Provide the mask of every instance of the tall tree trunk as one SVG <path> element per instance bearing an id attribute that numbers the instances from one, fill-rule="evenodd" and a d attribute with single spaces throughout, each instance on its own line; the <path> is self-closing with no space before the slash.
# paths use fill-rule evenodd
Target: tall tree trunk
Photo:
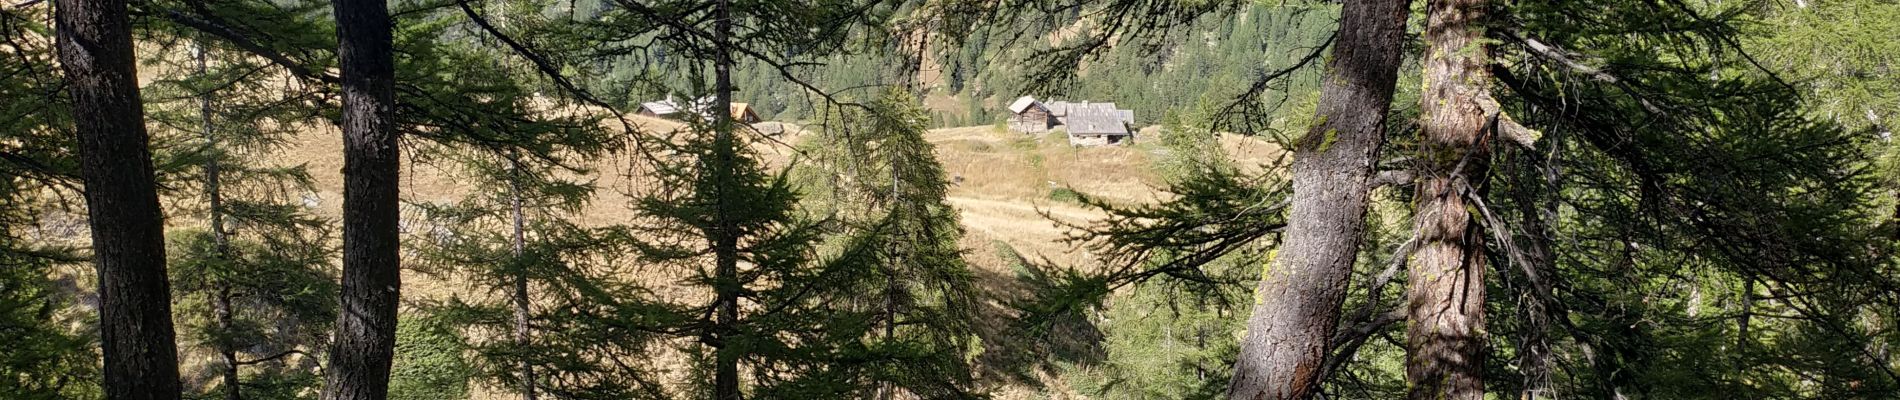
<path id="1" fill-rule="evenodd" d="M 1408 1 L 1398 0 L 1352 0 L 1344 3 L 1332 58 L 1328 62 L 1317 111 L 1318 122 L 1296 145 L 1292 168 L 1293 190 L 1286 235 L 1279 254 L 1262 278 L 1227 396 L 1234 399 L 1305 399 L 1317 390 L 1322 366 L 1340 317 L 1339 313 L 1361 239 L 1375 158 L 1381 146 L 1400 59 Z"/>
<path id="2" fill-rule="evenodd" d="M 1480 196 L 1489 164 L 1489 124 L 1498 107 L 1488 94 L 1490 77 L 1486 69 L 1488 50 L 1483 43 L 1486 0 L 1432 0 L 1428 2 L 1427 45 L 1424 67 L 1425 90 L 1421 95 L 1421 137 L 1419 143 L 1415 222 L 1420 241 L 1408 270 L 1408 349 L 1407 376 L 1410 400 L 1481 400 L 1484 390 L 1482 379 L 1484 342 L 1485 272 L 1485 240 L 1466 196 Z"/>
<path id="3" fill-rule="evenodd" d="M 343 89 L 344 181 L 342 305 L 322 399 L 329 400 L 380 400 L 387 396 L 400 294 L 398 177 L 400 173 L 395 111 L 392 23 L 384 0 L 334 0 L 333 5 L 338 26 L 339 52 Z"/>
<path id="4" fill-rule="evenodd" d="M 221 187 L 221 152 L 213 121 L 213 95 L 208 91 L 198 96 L 201 127 L 207 150 L 213 154 L 206 159 L 204 166 L 205 190 L 209 204 L 208 208 L 210 232 L 214 242 L 215 258 L 228 262 L 232 258 L 228 237 L 223 225 L 224 209 Z M 229 282 L 221 280 L 217 284 L 214 306 L 216 325 L 221 337 L 217 346 L 223 363 L 222 382 L 227 400 L 242 400 L 237 355 L 237 346 L 229 333 L 233 327 L 232 290 Z M 208 74 L 208 48 L 202 40 L 195 44 L 195 73 L 202 78 Z"/>
<path id="5" fill-rule="evenodd" d="M 510 153 L 511 174 L 509 178 L 512 223 L 512 246 L 511 253 L 516 261 L 516 268 L 522 268 L 521 259 L 524 255 L 525 240 L 524 235 L 525 228 L 520 171 L 521 167 L 518 154 Z M 531 345 L 529 321 L 531 313 L 527 272 L 523 270 L 517 270 L 513 285 L 514 327 L 514 339 L 518 347 L 525 352 Z M 524 357 L 517 365 L 522 381 L 522 399 L 527 400 L 534 400 L 538 398 L 536 378 L 532 364 Z"/>
<path id="6" fill-rule="evenodd" d="M 714 11 L 715 71 L 715 96 L 711 109 L 714 134 L 713 159 L 708 165 L 716 188 L 716 207 L 714 226 L 710 236 L 715 256 L 716 328 L 714 344 L 715 350 L 715 400 L 742 400 L 738 371 L 739 355 L 728 341 L 737 328 L 739 295 L 743 288 L 738 276 L 738 229 L 735 219 L 736 208 L 744 205 L 734 203 L 732 191 L 737 184 L 735 176 L 737 143 L 730 108 L 733 91 L 730 74 L 732 64 L 729 36 L 732 30 L 729 0 L 717 0 Z"/>
<path id="7" fill-rule="evenodd" d="M 180 390 L 163 233 L 163 225 L 135 69 L 129 19 L 124 0 L 61 0 L 56 3 L 58 55 L 72 93 L 81 173 L 84 182 L 95 265 L 97 269 L 104 372 L 103 385 L 108 399 L 178 399 Z"/>

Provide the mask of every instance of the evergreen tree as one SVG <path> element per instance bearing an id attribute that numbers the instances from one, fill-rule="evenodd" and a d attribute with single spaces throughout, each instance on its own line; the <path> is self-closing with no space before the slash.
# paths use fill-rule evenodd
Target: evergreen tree
<path id="1" fill-rule="evenodd" d="M 181 161 L 190 161 L 201 181 L 179 185 L 198 189 L 186 210 L 203 225 L 173 230 L 171 261 L 178 323 L 189 349 L 208 350 L 220 360 L 205 375 L 220 377 L 216 386 L 196 385 L 187 389 L 231 399 L 286 397 L 317 386 L 316 357 L 324 346 L 328 324 L 337 317 L 329 221 L 312 215 L 315 184 L 302 166 L 270 167 L 265 159 L 282 150 L 302 125 L 294 121 L 314 112 L 296 100 L 305 94 L 298 91 L 279 92 L 276 87 L 243 78 L 261 67 L 245 58 L 214 55 L 206 42 L 193 41 L 187 60 L 155 60 L 156 65 L 185 64 L 180 79 L 162 79 L 149 90 L 156 98 L 179 100 L 154 103 L 152 118 L 170 128 L 160 134 L 193 145 Z M 196 376 L 186 382 L 204 382 Z M 244 370 L 257 371 L 245 378 Z"/>
<path id="2" fill-rule="evenodd" d="M 499 10 L 471 5 L 458 12 L 429 16 L 416 37 L 449 36 L 465 31 L 473 35 L 433 46 L 416 58 L 417 79 L 426 82 L 441 76 L 454 76 L 451 82 L 431 82 L 449 88 L 466 81 L 477 96 L 470 106 L 482 109 L 461 133 L 467 141 L 420 147 L 417 151 L 473 189 L 468 197 L 455 204 L 421 204 L 429 227 L 413 232 L 421 268 L 448 280 L 473 283 L 487 292 L 455 295 L 426 307 L 440 322 L 467 334 L 480 379 L 514 389 L 525 399 L 545 395 L 562 398 L 610 398 L 651 397 L 660 390 L 646 371 L 647 337 L 620 329 L 646 323 L 617 313 L 618 304 L 642 302 L 647 293 L 638 292 L 612 259 L 627 248 L 624 230 L 584 228 L 572 221 L 597 189 L 583 178 L 598 173 L 587 163 L 618 149 L 620 135 L 603 128 L 598 111 L 563 104 L 562 100 L 538 97 L 522 66 L 510 61 L 510 53 L 486 46 L 496 40 L 515 40 L 511 34 L 530 30 L 539 11 L 523 2 Z"/>
<path id="3" fill-rule="evenodd" d="M 0 351 L 0 397 L 30 399 L 102 398 L 97 341 L 84 332 L 95 324 L 60 278 L 62 269 L 85 265 L 80 249 L 59 243 L 71 241 L 44 230 L 49 216 L 75 212 L 69 199 L 79 196 L 69 110 L 71 103 L 64 91 L 65 82 L 58 72 L 53 44 L 38 34 L 49 31 L 50 10 L 46 7 L 0 9 L 0 77 L 0 117 L 0 216 L 0 336 L 10 340 Z"/>
<path id="4" fill-rule="evenodd" d="M 817 153 L 834 179 L 824 179 L 808 190 L 839 192 L 832 201 L 844 229 L 831 240 L 850 252 L 858 244 L 883 244 L 858 261 L 877 266 L 859 281 L 852 308 L 874 314 L 875 334 L 866 340 L 892 355 L 870 378 L 882 384 L 873 398 L 889 398 L 902 391 L 927 398 L 969 397 L 972 373 L 965 356 L 972 350 L 975 291 L 957 242 L 962 233 L 955 210 L 945 203 L 947 179 L 934 158 L 934 147 L 922 137 L 930 122 L 908 92 L 892 87 L 866 111 L 847 109 L 834 112 L 821 135 L 807 150 Z"/>
<path id="5" fill-rule="evenodd" d="M 1407 270 L 1407 368 L 1408 398 L 1415 400 L 1447 399 L 1480 400 L 1484 397 L 1485 324 L 1487 260 L 1482 227 L 1473 218 L 1469 196 L 1484 196 L 1490 159 L 1489 148 L 1497 125 L 1497 103 L 1490 98 L 1488 73 L 1489 47 L 1482 42 L 1489 5 L 1482 1 L 1428 1 L 1425 36 L 1425 55 L 1421 57 L 1425 86 L 1419 97 L 1419 136 L 1414 172 L 1417 176 L 1414 218 L 1416 241 Z"/>
<path id="6" fill-rule="evenodd" d="M 337 0 L 332 3 L 337 22 L 338 52 L 343 100 L 341 127 L 344 135 L 344 199 L 342 229 L 343 261 L 340 310 L 323 391 L 324 400 L 367 400 L 387 398 L 391 360 L 394 352 L 398 302 L 400 298 L 399 209 L 397 180 L 400 174 L 395 91 L 396 81 L 392 24 L 385 1 L 380 0 Z"/>
<path id="7" fill-rule="evenodd" d="M 0 352 L 0 397 L 31 399 L 98 398 L 103 397 L 97 335 L 97 320 L 78 298 L 69 270 L 86 265 L 84 254 L 74 244 L 79 242 L 79 222 L 59 222 L 65 216 L 78 213 L 80 191 L 70 109 L 72 104 L 57 62 L 55 44 L 43 35 L 53 31 L 51 9 L 47 6 L 0 9 L 0 77 L 0 125 L 0 228 L 0 334 L 10 341 Z"/>
<path id="8" fill-rule="evenodd" d="M 1660 4 L 1606 3 L 1585 19 L 1555 18 L 1577 4 L 1519 3 L 1491 31 L 1508 66 L 1491 70 L 1518 108 L 1509 111 L 1545 133 L 1536 152 L 1519 153 L 1531 160 L 1515 172 L 1513 200 L 1493 199 L 1488 203 L 1516 205 L 1480 208 L 1492 229 L 1505 225 L 1501 210 L 1516 209 L 1523 231 L 1493 239 L 1515 272 L 1506 276 L 1534 309 L 1522 331 L 1533 347 L 1521 365 L 1582 364 L 1590 368 L 1524 379 L 1525 394 L 1596 397 L 1641 394 L 1680 398 L 1743 392 L 1752 397 L 1858 397 L 1891 392 L 1891 363 L 1871 356 L 1867 340 L 1880 334 L 1825 305 L 1845 300 L 1883 309 L 1892 286 L 1885 263 L 1872 258 L 1884 244 L 1867 241 L 1866 179 L 1855 135 L 1802 116 L 1793 88 L 1738 45 L 1751 8 L 1665 2 Z M 1768 322 L 1754 317 L 1770 308 L 1802 317 Z M 1796 376 L 1812 374 L 1857 377 L 1798 384 Z M 1644 319 L 1673 321 L 1656 325 L 1630 325 Z M 1834 351 L 1808 345 L 1834 342 Z M 1554 338 L 1535 329 L 1556 330 Z"/>
<path id="9" fill-rule="evenodd" d="M 124 1 L 62 1 L 55 7 L 60 65 L 66 76 L 71 95 L 81 176 L 84 182 L 94 259 L 99 275 L 101 345 L 104 357 L 104 389 L 109 399 L 178 399 L 179 393 L 177 354 L 171 318 L 170 284 L 165 273 L 164 218 L 159 205 L 152 158 L 137 84 L 131 24 Z"/>
<path id="10" fill-rule="evenodd" d="M 1168 183 L 1166 190 L 1178 198 L 1150 208 L 1107 203 L 1084 196 L 1084 202 L 1110 213 L 1111 218 L 1078 228 L 1072 239 L 1110 257 L 1116 267 L 1102 282 L 1126 287 L 1104 299 L 1103 322 L 1105 359 L 1100 365 L 1076 368 L 1070 375 L 1087 392 L 1105 399 L 1173 398 L 1192 399 L 1224 399 L 1230 368 L 1238 353 L 1238 334 L 1245 332 L 1243 316 L 1252 305 L 1251 284 L 1284 222 L 1277 213 L 1261 206 L 1285 201 L 1284 180 L 1244 175 L 1218 145 L 1206 111 L 1169 115 L 1155 141 L 1165 151 L 1153 165 Z M 1232 221 L 1215 225 L 1196 226 L 1185 221 Z M 1277 194 L 1262 188 L 1282 188 Z"/>
<path id="11" fill-rule="evenodd" d="M 783 175 L 767 175 L 741 143 L 719 134 L 696 134 L 674 149 L 675 159 L 655 171 L 662 181 L 689 183 L 676 192 L 667 191 L 642 195 L 635 203 L 645 223 L 631 227 L 641 262 L 685 273 L 687 286 L 712 293 L 705 300 L 657 299 L 669 313 L 655 321 L 670 325 L 652 328 L 672 337 L 696 338 L 699 343 L 686 349 L 695 359 L 697 382 L 713 384 L 695 389 L 693 397 L 740 396 L 742 385 L 751 387 L 751 396 L 769 398 L 815 398 L 847 396 L 876 386 L 865 376 L 883 359 L 863 342 L 875 332 L 877 311 L 845 308 L 877 264 L 868 261 L 881 244 L 855 240 L 829 259 L 818 258 L 814 247 L 826 233 L 836 232 L 833 224 L 805 219 L 793 208 L 797 196 Z M 751 370 L 750 378 L 740 382 L 740 364 Z M 722 242 L 730 252 L 717 251 Z"/>

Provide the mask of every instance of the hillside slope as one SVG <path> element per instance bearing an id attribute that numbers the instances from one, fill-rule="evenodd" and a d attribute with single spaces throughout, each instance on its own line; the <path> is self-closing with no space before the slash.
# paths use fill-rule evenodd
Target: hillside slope
<path id="1" fill-rule="evenodd" d="M 1164 196 L 1150 164 L 1166 152 L 1145 140 L 1133 146 L 1074 148 L 1059 134 L 1036 136 L 1001 131 L 989 126 L 934 129 L 926 134 L 950 182 L 948 202 L 958 210 L 965 234 L 961 242 L 982 292 L 984 317 L 979 326 L 989 351 L 980 363 L 998 399 L 1035 398 L 1037 392 L 1065 390 L 1054 376 L 1031 366 L 1031 376 L 1021 376 L 1021 360 L 1007 360 L 1012 348 L 1029 345 L 1011 332 L 1008 303 L 1028 291 L 1021 279 L 1029 263 L 1088 269 L 1095 257 L 1063 241 L 1066 231 L 1056 222 L 1085 223 L 1103 215 L 1074 202 L 1069 190 L 1122 203 L 1154 202 Z M 299 135 L 282 154 L 281 165 L 307 165 L 317 185 L 317 191 L 306 196 L 306 203 L 332 219 L 341 215 L 341 138 L 338 132 L 328 126 Z M 591 203 L 575 219 L 588 226 L 631 222 L 633 215 L 623 194 L 646 182 L 625 174 L 628 158 L 616 156 L 591 161 L 596 172 L 591 178 L 599 187 Z M 405 163 L 401 181 L 404 200 L 409 203 L 456 202 L 472 189 L 460 183 L 458 172 L 411 157 Z M 776 133 L 773 140 L 754 145 L 763 162 L 777 169 L 786 166 L 799 155 L 788 147 L 806 135 L 799 127 L 770 122 L 758 126 L 763 131 Z M 412 302 L 475 293 L 466 282 L 447 282 L 413 271 L 405 271 L 405 299 Z M 1276 162 L 1281 152 L 1271 145 L 1248 137 L 1222 136 L 1223 146 L 1242 166 Z M 677 122 L 635 116 L 632 120 L 643 129 L 666 130 L 681 128 Z M 679 277 L 657 271 L 637 278 L 663 286 Z M 1018 371 L 1013 377 L 1039 380 L 1027 385 L 1002 378 L 1005 368 Z M 419 229 L 408 222 L 421 216 L 413 211 L 404 213 L 405 229 Z M 693 295 L 660 288 L 661 295 Z M 493 397 L 478 390 L 478 398 Z M 1142 132 L 1153 137 L 1153 128 Z"/>

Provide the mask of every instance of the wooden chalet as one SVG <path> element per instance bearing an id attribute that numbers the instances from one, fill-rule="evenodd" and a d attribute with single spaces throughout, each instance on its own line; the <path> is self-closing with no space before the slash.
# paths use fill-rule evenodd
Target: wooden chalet
<path id="1" fill-rule="evenodd" d="M 1038 133 L 1050 131 L 1057 126 L 1065 127 L 1072 145 L 1087 146 L 1130 143 L 1134 137 L 1131 128 L 1135 123 L 1133 110 L 1118 109 L 1115 103 L 1104 103 L 1055 101 L 1043 103 L 1030 96 L 1022 96 L 1008 106 L 1011 113 L 1007 121 L 1009 131 L 1023 133 Z"/>
<path id="2" fill-rule="evenodd" d="M 1035 99 L 1031 96 L 1022 96 L 1015 101 L 1008 107 L 1012 114 L 1008 119 L 1007 123 L 1010 131 L 1024 133 L 1039 133 L 1049 131 L 1054 122 L 1049 108 Z"/>

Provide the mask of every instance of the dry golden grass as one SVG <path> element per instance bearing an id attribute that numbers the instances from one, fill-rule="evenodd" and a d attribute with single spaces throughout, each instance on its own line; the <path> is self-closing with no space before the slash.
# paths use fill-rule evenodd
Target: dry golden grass
<path id="1" fill-rule="evenodd" d="M 948 203 L 957 209 L 966 232 L 961 242 L 985 292 L 983 296 L 992 312 L 1008 313 L 1001 302 L 1021 296 L 1014 281 L 1014 262 L 999 255 L 996 243 L 1003 243 L 1034 262 L 1045 260 L 1060 266 L 1091 268 L 1095 257 L 1062 241 L 1065 231 L 1049 217 L 1070 223 L 1083 223 L 1102 217 L 1102 213 L 1050 196 L 1058 188 L 1066 188 L 1108 200 L 1127 203 L 1151 202 L 1163 196 L 1156 188 L 1160 183 L 1150 169 L 1152 150 L 1147 146 L 1073 148 L 1058 133 L 1036 136 L 998 131 L 991 126 L 933 129 L 925 137 L 936 146 L 936 155 L 951 181 Z M 295 137 L 271 164 L 307 166 L 316 183 L 315 210 L 333 220 L 341 215 L 342 183 L 341 134 L 333 127 L 318 125 Z M 584 225 L 597 226 L 631 222 L 633 216 L 624 193 L 641 189 L 638 185 L 666 184 L 627 174 L 627 156 L 612 156 L 588 161 L 595 173 L 589 176 L 599 188 L 590 204 L 574 217 Z M 408 159 L 402 168 L 401 189 L 405 202 L 456 202 L 474 190 L 453 170 Z M 405 297 L 410 302 L 454 296 L 482 296 L 473 282 L 453 282 L 405 270 Z M 754 147 L 766 165 L 781 169 L 799 156 L 789 148 L 807 135 L 804 130 L 787 124 L 767 123 L 758 126 L 762 132 L 774 132 L 776 140 L 756 142 Z M 1041 389 L 1020 383 L 988 382 L 1000 399 L 1038 398 L 1044 391 L 1063 396 L 1066 384 L 1045 370 L 1035 374 Z M 1223 147 L 1243 164 L 1277 163 L 1278 149 L 1253 139 L 1229 136 L 1221 139 Z M 690 289 L 665 287 L 678 281 L 680 273 L 648 269 L 631 278 L 659 286 L 659 295 L 687 297 L 702 295 Z M 660 131 L 682 128 L 678 122 L 631 116 L 641 130 Z M 1006 329 L 1007 314 L 985 317 L 986 329 Z M 477 398 L 507 398 L 502 392 L 482 389 Z M 617 129 L 618 122 L 606 122 Z"/>
<path id="2" fill-rule="evenodd" d="M 1093 268 L 1095 257 L 1063 241 L 1066 231 L 1051 218 L 1067 223 L 1083 223 L 1103 217 L 1101 213 L 1051 195 L 1058 187 L 1121 203 L 1151 202 L 1165 196 L 1156 189 L 1160 183 L 1150 168 L 1154 154 L 1147 146 L 1074 148 L 1059 134 L 1029 135 L 999 131 L 991 125 L 931 130 L 925 138 L 936 146 L 936 155 L 952 183 L 947 202 L 957 209 L 966 234 L 961 241 L 991 315 L 984 315 L 981 328 L 993 332 L 1008 328 L 1007 300 L 1022 297 L 1026 288 L 1014 279 L 1016 262 L 999 254 L 997 243 L 1003 244 L 1030 260 L 1086 269 Z M 315 181 L 314 210 L 335 221 L 342 213 L 342 134 L 334 127 L 318 121 L 296 137 L 267 165 L 305 165 Z M 628 172 L 631 160 L 624 154 L 586 161 L 594 173 L 581 178 L 593 181 L 600 190 L 574 220 L 587 227 L 629 223 L 634 216 L 625 193 L 643 191 L 642 185 L 664 185 Z M 478 189 L 468 186 L 461 170 L 409 160 L 402 165 L 401 192 L 405 203 L 448 203 L 458 201 Z M 411 301 L 486 295 L 478 283 L 442 279 L 408 270 L 403 272 L 405 299 Z M 798 127 L 769 121 L 755 126 L 774 138 L 753 143 L 764 165 L 783 169 L 799 156 L 790 148 L 807 133 Z M 1046 370 L 1033 373 L 1034 385 L 1017 382 L 984 382 L 997 399 L 1077 398 L 1060 378 Z M 1280 148 L 1252 138 L 1223 134 L 1221 147 L 1245 168 L 1282 164 Z M 633 279 L 658 285 L 656 295 L 679 298 L 705 294 L 683 287 L 669 287 L 684 272 L 643 269 Z M 924 98 L 927 109 L 960 114 L 967 99 L 937 94 Z M 628 115 L 640 131 L 665 132 L 683 128 L 679 122 Z M 179 64 L 140 65 L 140 84 L 150 84 L 161 75 L 184 67 Z M 477 388 L 476 398 L 510 398 L 505 390 Z M 201 225 L 196 219 L 175 217 L 168 221 L 178 227 Z M 1052 42 L 1074 34 L 1075 27 L 1066 28 L 1048 37 Z M 617 120 L 604 122 L 611 129 L 620 129 Z M 679 359 L 679 354 L 660 354 L 661 359 Z M 167 204 L 192 200 L 167 198 Z M 936 82 L 936 76 L 924 76 L 926 82 Z M 83 246 L 84 232 L 75 235 Z M 1153 137 L 1152 127 L 1141 134 Z M 406 211 L 403 218 L 420 217 Z"/>

